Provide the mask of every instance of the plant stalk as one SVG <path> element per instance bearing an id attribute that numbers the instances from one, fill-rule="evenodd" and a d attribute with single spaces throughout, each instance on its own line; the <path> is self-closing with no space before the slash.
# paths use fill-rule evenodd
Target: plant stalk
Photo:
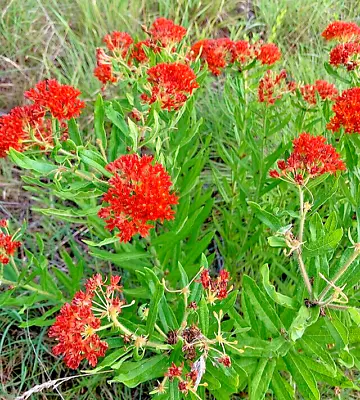
<path id="1" fill-rule="evenodd" d="M 305 285 L 311 298 L 312 298 L 312 286 L 308 275 L 306 269 L 302 256 L 302 247 L 304 227 L 306 216 L 307 210 L 304 209 L 304 193 L 300 186 L 299 187 L 300 212 L 300 224 L 298 238 L 300 244 L 299 245 L 295 252 L 297 256 L 300 269 Z"/>
<path id="2" fill-rule="evenodd" d="M 322 302 L 327 293 L 328 293 L 333 286 L 347 270 L 349 267 L 356 259 L 360 254 L 360 250 L 356 248 L 355 249 L 353 253 L 346 262 L 343 266 L 338 272 L 332 280 L 331 283 L 326 286 L 321 293 L 318 300 L 319 303 Z"/>
<path id="3" fill-rule="evenodd" d="M 124 334 L 129 336 L 134 340 L 136 340 L 139 336 L 127 328 L 122 324 L 119 322 L 115 315 L 111 316 L 114 326 L 115 326 L 121 330 Z M 147 341 L 145 346 L 155 348 L 159 350 L 168 350 L 172 349 L 172 346 L 167 344 L 158 343 L 150 341 Z"/>

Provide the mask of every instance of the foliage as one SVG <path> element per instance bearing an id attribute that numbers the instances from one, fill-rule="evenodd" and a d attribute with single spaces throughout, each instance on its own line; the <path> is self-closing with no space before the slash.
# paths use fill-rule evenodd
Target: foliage
<path id="1" fill-rule="evenodd" d="M 91 366 L 84 373 L 92 377 L 105 375 L 109 384 L 122 384 L 131 389 L 149 381 L 153 398 L 201 398 L 229 399 L 234 394 L 246 391 L 251 399 L 263 399 L 269 392 L 277 399 L 321 399 L 323 390 L 360 390 L 355 379 L 359 365 L 359 299 L 357 294 L 360 222 L 358 213 L 359 193 L 357 106 L 355 99 L 343 123 L 333 130 L 330 121 L 342 96 L 322 92 L 314 81 L 306 85 L 290 80 L 277 58 L 263 62 L 263 42 L 250 41 L 242 54 L 232 41 L 206 43 L 206 53 L 191 51 L 187 37 L 164 43 L 146 28 L 150 38 L 141 60 L 132 55 L 133 47 L 122 44 L 97 53 L 97 66 L 109 75 L 100 82 L 115 85 L 94 100 L 94 128 L 83 130 L 67 105 L 69 88 L 61 88 L 61 96 L 40 96 L 42 111 L 36 118 L 11 111 L 0 126 L 2 149 L 24 173 L 24 188 L 40 201 L 34 210 L 47 218 L 66 221 L 76 228 L 87 227 L 80 244 L 73 241 L 59 252 L 66 269 L 49 266 L 40 234 L 34 247 L 25 248 L 22 260 L 7 253 L 10 262 L 0 270 L 7 289 L 0 294 L 1 306 L 23 312 L 40 303 L 42 313 L 20 323 L 21 328 L 53 326 L 51 335 L 65 346 L 54 353 L 75 356 L 69 349 L 76 342 Z M 163 206 L 169 187 L 160 185 L 156 178 L 169 179 L 177 199 L 167 203 L 176 213 L 154 215 L 151 207 L 146 208 L 146 218 L 139 211 L 143 203 Z M 112 187 L 120 188 L 111 210 L 113 219 L 137 223 L 130 236 L 121 234 L 124 224 L 111 224 L 101 212 L 110 202 L 107 194 Z M 324 65 L 332 80 L 352 87 L 358 85 L 357 70 Z M 139 161 L 151 154 L 154 172 L 148 166 L 124 168 L 125 154 L 134 154 Z M 220 107 L 211 115 L 199 99 L 205 95 Z M 26 241 L 27 230 L 25 225 L 11 239 Z M 88 263 L 105 276 L 99 284 L 100 274 L 90 278 Z M 121 271 L 123 289 L 113 284 L 117 271 Z M 248 273 L 238 276 L 239 266 L 246 261 Z M 8 146 L 9 131 L 21 140 Z M 55 81 L 43 81 L 42 90 L 48 92 Z M 106 355 L 93 349 L 101 342 L 107 349 Z M 78 362 L 66 362 L 69 367 L 77 368 Z M 12 226 L 3 226 L 8 236 Z M 228 270 L 235 286 L 229 285 Z M 353 132 L 346 130 L 350 119 Z"/>

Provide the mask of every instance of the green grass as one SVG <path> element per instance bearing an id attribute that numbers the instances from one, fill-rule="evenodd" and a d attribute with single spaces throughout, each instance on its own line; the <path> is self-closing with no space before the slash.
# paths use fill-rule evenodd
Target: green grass
<path id="1" fill-rule="evenodd" d="M 307 83 L 324 76 L 323 62 L 328 58 L 324 43 L 320 35 L 325 26 L 334 19 L 355 20 L 360 14 L 360 4 L 352 0 L 345 1 L 333 0 L 256 0 L 252 1 L 218 0 L 187 0 L 172 1 L 80 0 L 8 0 L 0 11 L 0 111 L 4 112 L 23 102 L 23 92 L 37 81 L 44 78 L 55 77 L 64 83 L 69 83 L 80 88 L 87 100 L 91 101 L 100 89 L 100 85 L 92 75 L 95 48 L 100 45 L 103 35 L 112 30 L 126 30 L 135 36 L 140 35 L 139 24 L 149 25 L 156 16 L 169 17 L 190 28 L 190 34 L 193 38 L 228 36 L 237 39 L 248 37 L 273 41 L 280 46 L 284 55 L 283 64 L 293 78 Z M 25 312 L 10 310 L 2 311 L 0 315 L 0 398 L 12 398 L 40 383 L 65 376 L 69 376 L 69 372 L 51 356 L 45 328 L 18 329 L 18 324 L 45 311 L 35 305 Z M 31 227 L 31 233 L 42 231 L 46 240 L 45 245 L 50 264 L 62 269 L 63 263 L 58 254 L 59 248 L 67 245 L 62 239 L 74 233 L 71 226 L 34 215 L 29 209 L 34 200 L 30 193 L 22 191 L 18 171 L 8 163 L 0 160 L 1 175 L 0 186 L 3 201 L 0 205 L 0 211 L 10 217 L 13 221 L 25 219 Z M 109 386 L 101 375 L 91 378 L 77 378 L 59 387 L 60 394 L 55 391 L 46 391 L 43 395 L 35 394 L 30 398 L 98 399 L 147 399 L 147 387 L 131 390 L 118 385 Z M 202 98 L 201 105 L 207 118 L 205 132 L 215 132 L 224 146 L 237 146 L 233 133 L 231 120 L 226 118 L 226 102 L 214 95 Z M 252 274 L 251 266 L 256 263 L 260 266 L 264 260 L 258 260 L 253 249 L 239 247 L 229 241 L 230 257 L 224 261 L 235 270 Z M 218 165 L 213 157 L 213 165 L 222 168 L 222 174 L 231 182 L 231 171 L 222 163 Z M 226 227 L 228 237 L 235 237 L 241 233 L 234 224 Z M 241 217 L 241 210 L 230 207 L 234 220 Z M 210 168 L 204 177 L 209 184 L 213 184 Z M 221 212 L 215 208 L 215 213 L 221 221 Z M 276 265 L 280 270 L 288 266 Z M 218 246 L 223 245 L 219 239 Z M 213 155 L 217 152 L 214 146 Z"/>

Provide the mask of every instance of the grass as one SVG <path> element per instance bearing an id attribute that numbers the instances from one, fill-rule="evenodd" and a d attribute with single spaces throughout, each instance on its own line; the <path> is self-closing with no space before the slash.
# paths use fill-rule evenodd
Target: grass
<path id="1" fill-rule="evenodd" d="M 37 81 L 44 78 L 55 77 L 64 83 L 69 83 L 80 88 L 87 100 L 91 101 L 101 88 L 92 74 L 95 50 L 105 33 L 114 30 L 125 30 L 136 36 L 139 24 L 149 25 L 156 16 L 170 17 L 189 28 L 193 37 L 229 36 L 240 39 L 246 36 L 273 41 L 281 47 L 284 55 L 284 66 L 295 79 L 310 83 L 320 76 L 324 77 L 323 63 L 327 56 L 320 34 L 326 25 L 334 19 L 357 20 L 360 13 L 360 4 L 352 0 L 343 1 L 337 0 L 273 0 L 235 1 L 161 0 L 157 2 L 146 0 L 92 0 L 27 0 L 24 7 L 24 0 L 9 0 L 0 12 L 0 112 L 5 112 L 23 102 L 23 92 Z M 70 374 L 50 354 L 46 333 L 47 328 L 18 328 L 19 322 L 25 321 L 45 311 L 34 305 L 26 311 L 4 310 L 0 313 L 0 377 L 0 398 L 12 398 L 38 384 Z M 59 254 L 59 248 L 70 245 L 63 238 L 71 235 L 73 227 L 50 219 L 35 217 L 30 208 L 34 200 L 31 194 L 20 189 L 19 171 L 0 159 L 1 176 L 0 181 L 2 201 L 0 205 L 0 211 L 14 221 L 26 220 L 34 234 L 41 230 L 46 238 L 45 251 L 50 263 L 61 269 L 64 263 Z M 104 377 L 97 376 L 92 378 L 77 378 L 62 385 L 58 390 L 41 395 L 35 394 L 30 399 L 74 398 L 79 399 L 148 399 L 146 387 L 132 390 L 116 385 L 108 386 Z M 219 102 L 212 96 L 204 96 L 201 106 L 208 117 L 204 129 L 219 136 L 221 143 L 226 146 L 237 145 L 232 133 L 232 121 L 226 118 L 226 101 Z M 225 260 L 226 264 L 233 265 L 236 270 L 250 272 L 248 261 L 257 262 L 247 248 L 237 245 L 229 240 L 230 254 L 241 254 Z M 235 224 L 225 228 L 224 237 L 233 238 L 242 235 Z M 231 183 L 235 183 L 230 171 L 222 164 L 223 173 Z M 230 208 L 234 219 L 241 218 L 241 211 Z M 212 174 L 208 173 L 205 178 L 212 184 Z M 220 238 L 216 244 L 220 249 L 223 244 Z M 218 160 L 213 159 L 214 166 Z M 216 215 L 221 219 L 221 213 Z"/>

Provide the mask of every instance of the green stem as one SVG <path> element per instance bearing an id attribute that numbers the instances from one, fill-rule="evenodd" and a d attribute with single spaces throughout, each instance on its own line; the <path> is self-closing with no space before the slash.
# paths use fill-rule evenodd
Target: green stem
<path id="1" fill-rule="evenodd" d="M 40 294 L 44 295 L 48 297 L 55 298 L 57 299 L 57 295 L 56 297 L 55 295 L 40 289 L 33 287 L 30 285 L 18 285 L 16 282 L 10 281 L 6 279 L 1 279 L 0 285 L 2 283 L 8 285 L 16 287 L 14 288 L 20 287 L 37 293 Z"/>
<path id="2" fill-rule="evenodd" d="M 304 227 L 306 216 L 307 210 L 304 209 L 304 193 L 301 187 L 299 186 L 300 213 L 300 222 L 298 238 L 299 243 L 300 243 L 298 248 L 295 252 L 297 256 L 300 270 L 306 287 L 311 298 L 312 296 L 312 286 L 310 282 L 302 256 L 302 247 Z"/>
<path id="3" fill-rule="evenodd" d="M 356 259 L 360 254 L 360 251 L 356 248 L 353 253 L 331 281 L 332 284 L 328 284 L 321 293 L 319 297 L 318 302 L 321 303 L 327 294 L 333 286 L 347 270 L 349 267 Z"/>
<path id="4" fill-rule="evenodd" d="M 11 257 L 10 259 L 11 265 L 12 263 L 13 268 L 15 271 L 17 276 L 21 275 L 20 274 L 20 273 L 17 267 L 13 257 Z"/>
<path id="5" fill-rule="evenodd" d="M 161 336 L 163 336 L 166 340 L 167 338 L 167 336 L 157 324 L 155 324 L 155 328 Z"/>
<path id="6" fill-rule="evenodd" d="M 112 316 L 113 325 L 121 330 L 124 334 L 129 336 L 134 340 L 136 340 L 139 336 L 127 328 L 122 324 L 120 323 L 116 317 L 117 316 Z M 150 341 L 147 341 L 145 346 L 155 348 L 159 350 L 171 350 L 172 346 L 167 344 L 163 344 Z"/>

